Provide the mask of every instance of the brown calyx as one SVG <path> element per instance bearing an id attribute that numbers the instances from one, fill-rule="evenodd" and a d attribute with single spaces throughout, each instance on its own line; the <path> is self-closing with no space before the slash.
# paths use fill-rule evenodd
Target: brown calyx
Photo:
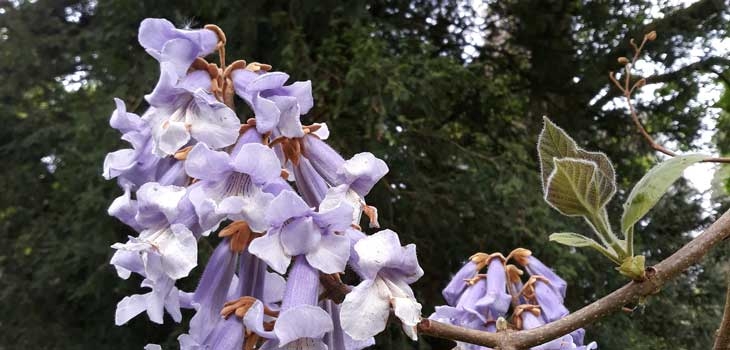
<path id="1" fill-rule="evenodd" d="M 239 318 L 243 318 L 248 311 L 254 304 L 258 299 L 250 296 L 244 296 L 239 298 L 225 303 L 220 313 L 221 316 L 226 319 L 232 314 L 235 314 Z M 270 309 L 264 305 L 264 314 L 270 316 L 274 317 L 278 316 L 279 312 Z"/>
<path id="2" fill-rule="evenodd" d="M 241 125 L 239 129 L 239 134 L 243 134 L 252 128 L 255 128 L 256 124 L 256 122 L 255 118 L 248 118 L 246 121 L 246 123 Z M 265 144 L 264 140 L 261 141 Z"/>
<path id="3" fill-rule="evenodd" d="M 536 301 L 535 288 L 535 284 L 539 281 L 548 284 L 550 283 L 548 279 L 542 276 L 538 275 L 532 275 L 524 285 L 521 291 L 520 290 L 520 295 L 524 296 L 527 299 L 531 301 Z"/>
<path id="4" fill-rule="evenodd" d="M 478 274 L 471 278 L 465 279 L 464 278 L 464 282 L 465 282 L 470 286 L 472 286 L 482 279 L 486 279 L 487 278 L 487 274 Z"/>
<path id="5" fill-rule="evenodd" d="M 522 312 L 531 312 L 534 316 L 539 317 L 541 313 L 540 306 L 536 305 L 528 304 L 523 304 L 516 307 L 513 313 L 512 318 L 512 322 L 517 329 L 523 329 L 523 322 L 521 316 Z"/>
<path id="6" fill-rule="evenodd" d="M 368 217 L 369 221 L 369 227 L 372 228 L 380 228 L 380 226 L 378 220 L 378 212 L 376 207 L 367 205 L 363 203 L 362 212 Z"/>
<path id="7" fill-rule="evenodd" d="M 246 69 L 253 72 L 257 72 L 261 71 L 266 72 L 270 71 L 273 67 L 271 65 L 257 62 L 252 62 L 247 65 L 246 65 L 245 69 Z"/>
<path id="8" fill-rule="evenodd" d="M 176 159 L 181 161 L 186 160 L 189 153 L 192 149 L 194 147 L 190 146 L 188 146 L 181 149 L 174 153 L 173 157 Z"/>
<path id="9" fill-rule="evenodd" d="M 269 143 L 269 147 L 273 147 L 280 144 L 285 157 L 285 161 L 291 161 L 295 165 L 299 165 L 299 161 L 302 151 L 302 140 L 299 138 L 293 138 L 279 137 Z"/>
<path id="10" fill-rule="evenodd" d="M 532 255 L 532 253 L 530 250 L 523 248 L 516 248 L 506 257 L 508 261 L 511 257 L 512 258 L 518 263 L 523 266 L 526 266 L 528 263 L 528 257 Z"/>
<path id="11" fill-rule="evenodd" d="M 231 223 L 219 232 L 218 237 L 230 237 L 230 250 L 236 253 L 239 253 L 244 251 L 253 239 L 257 238 L 259 235 L 251 230 L 249 225 L 245 221 L 239 220 Z"/>
<path id="12" fill-rule="evenodd" d="M 519 281 L 521 281 L 521 277 L 524 273 L 523 271 L 514 265 L 510 264 L 509 264 L 505 266 L 506 274 L 507 272 L 508 279 L 510 282 L 515 283 Z"/>
<path id="13" fill-rule="evenodd" d="M 468 259 L 473 262 L 477 265 L 477 271 L 481 270 L 488 265 L 491 260 L 495 258 L 499 258 L 503 264 L 508 260 L 500 253 L 496 253 L 488 254 L 481 252 L 477 252 Z"/>

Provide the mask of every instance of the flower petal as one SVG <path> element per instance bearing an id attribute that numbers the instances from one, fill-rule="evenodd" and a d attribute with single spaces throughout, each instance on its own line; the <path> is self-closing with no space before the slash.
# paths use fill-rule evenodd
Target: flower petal
<path id="1" fill-rule="evenodd" d="M 365 152 L 354 155 L 351 159 L 347 160 L 337 172 L 337 176 L 338 184 L 350 184 L 351 188 L 363 197 L 367 195 L 372 188 L 389 170 L 385 162 L 375 157 L 372 153 Z"/>
<path id="2" fill-rule="evenodd" d="M 227 215 L 231 220 L 243 220 L 247 222 L 253 232 L 265 232 L 269 227 L 265 218 L 266 212 L 274 196 L 257 188 L 252 196 L 234 196 L 223 199 L 219 204 L 217 210 L 218 213 Z"/>
<path id="3" fill-rule="evenodd" d="M 239 172 L 244 173 L 249 175 L 255 183 L 262 184 L 273 180 L 281 176 L 281 164 L 274 151 L 270 148 L 261 144 L 255 143 L 249 143 L 242 146 L 232 163 L 233 167 Z"/>
<path id="4" fill-rule="evenodd" d="M 190 140 L 190 135 L 184 123 L 180 122 L 170 122 L 164 127 L 162 129 L 157 140 L 156 151 L 157 155 L 162 157 L 174 154 Z"/>
<path id="5" fill-rule="evenodd" d="M 274 332 L 282 346 L 299 339 L 308 338 L 317 340 L 322 338 L 324 334 L 333 330 L 332 320 L 324 310 L 318 307 L 310 305 L 298 305 L 281 313 L 278 318 L 274 328 Z"/>
<path id="6" fill-rule="evenodd" d="M 186 116 L 186 121 L 190 126 L 190 134 L 197 140 L 205 143 L 213 148 L 222 148 L 233 144 L 237 139 L 239 135 L 240 121 L 235 112 L 224 104 L 217 101 L 209 101 L 210 94 L 199 89 L 194 95 L 194 103 L 190 104 Z"/>
<path id="7" fill-rule="evenodd" d="M 197 241 L 194 235 L 183 225 L 175 224 L 170 227 L 172 237 L 159 241 L 157 246 L 162 256 L 162 268 L 171 279 L 179 279 L 187 276 L 192 269 L 197 265 Z"/>
<path id="8" fill-rule="evenodd" d="M 291 218 L 301 217 L 310 214 L 313 210 L 293 191 L 284 191 L 275 197 L 270 206 L 266 215 L 266 218 L 270 225 L 276 226 L 280 226 L 287 220 Z"/>
<path id="9" fill-rule="evenodd" d="M 387 291 L 387 287 L 381 284 L 377 284 L 372 280 L 364 280 L 349 293 L 346 296 L 342 304 L 340 316 L 343 330 L 354 340 L 365 340 L 376 335 L 384 330 L 390 313 L 390 303 Z"/>
<path id="10" fill-rule="evenodd" d="M 137 295 L 128 296 L 124 297 L 117 305 L 115 315 L 115 323 L 117 326 L 122 325 L 126 323 L 133 318 L 147 309 L 146 295 L 142 295 L 136 294 Z"/>
<path id="11" fill-rule="evenodd" d="M 289 79 L 289 75 L 285 73 L 281 72 L 269 72 L 261 75 L 257 77 L 246 86 L 246 90 L 251 91 L 260 91 L 278 88 L 282 86 Z"/>
<path id="12" fill-rule="evenodd" d="M 185 172 L 191 177 L 202 180 L 221 181 L 231 172 L 232 168 L 230 164 L 230 157 L 226 152 L 218 151 L 214 151 L 208 148 L 208 146 L 202 143 L 197 143 L 188 154 L 187 158 L 184 162 Z"/>
<path id="13" fill-rule="evenodd" d="M 285 273 L 291 261 L 291 256 L 286 254 L 280 242 L 280 236 L 279 231 L 271 230 L 265 235 L 257 238 L 252 241 L 249 246 L 248 251 L 267 263 L 273 270 L 281 274 Z"/>
<path id="14" fill-rule="evenodd" d="M 295 256 L 308 253 L 314 249 L 320 242 L 322 235 L 319 227 L 314 222 L 313 217 L 305 217 L 301 218 L 298 218 L 289 223 L 285 224 L 281 229 L 281 244 L 288 256 Z"/>
<path id="15" fill-rule="evenodd" d="M 350 238 L 334 234 L 325 234 L 315 248 L 306 254 L 306 258 L 310 265 L 324 273 L 331 274 L 344 271 L 350 254 Z"/>

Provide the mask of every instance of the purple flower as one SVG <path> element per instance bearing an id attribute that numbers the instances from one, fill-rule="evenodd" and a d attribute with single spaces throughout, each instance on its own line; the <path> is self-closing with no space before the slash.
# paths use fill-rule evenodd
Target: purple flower
<path id="1" fill-rule="evenodd" d="M 233 110 L 217 100 L 210 92 L 210 77 L 207 72 L 198 70 L 189 73 L 180 81 L 169 72 L 163 70 L 160 80 L 154 91 L 146 97 L 148 101 L 155 108 L 147 115 L 148 121 L 152 128 L 152 136 L 155 142 L 155 153 L 160 156 L 170 155 L 175 153 L 193 139 L 204 143 L 213 148 L 220 148 L 228 146 L 235 142 L 239 135 L 240 121 Z"/>
<path id="2" fill-rule="evenodd" d="M 220 314 L 221 309 L 226 301 L 230 287 L 236 268 L 236 255 L 230 250 L 230 239 L 228 238 L 221 241 L 210 257 L 192 299 L 192 303 L 196 306 L 197 311 L 190 323 L 191 329 L 197 328 L 199 333 L 198 337 L 204 339 L 213 329 L 221 319 Z"/>
<path id="3" fill-rule="evenodd" d="M 123 133 L 122 139 L 132 144 L 132 149 L 124 149 L 109 153 L 104 159 L 103 175 L 106 180 L 117 178 L 123 188 L 135 189 L 147 182 L 159 182 L 165 185 L 182 185 L 187 178 L 182 168 L 182 163 L 172 158 L 161 158 L 153 154 L 154 143 L 152 139 L 150 126 L 145 118 L 149 112 L 142 118 L 133 113 L 128 113 L 123 101 L 115 98 L 116 108 L 110 119 L 110 125 Z"/>
<path id="4" fill-rule="evenodd" d="M 243 349 L 244 341 L 244 328 L 241 320 L 235 317 L 230 317 L 227 319 L 222 319 L 216 323 L 211 332 L 202 341 L 190 334 L 183 334 L 178 337 L 181 350 L 205 350 L 209 349 L 222 350 L 238 350 Z"/>
<path id="5" fill-rule="evenodd" d="M 324 342 L 327 345 L 327 349 L 360 350 L 376 344 L 375 341 L 372 337 L 365 340 L 356 341 L 343 331 L 340 319 L 341 310 L 341 306 L 330 300 L 326 300 L 322 302 L 324 304 L 324 308 L 331 317 L 333 324 L 333 330 L 325 335 Z"/>
<path id="6" fill-rule="evenodd" d="M 216 48 L 220 39 L 217 33 L 209 29 L 198 29 L 194 30 L 184 29 L 178 29 L 169 21 L 165 19 L 155 18 L 147 18 L 142 21 L 139 28 L 138 37 L 139 44 L 144 47 L 150 55 L 159 61 L 165 44 L 176 39 L 189 41 L 194 47 L 193 53 L 195 57 L 200 56 L 204 56 L 213 52 Z"/>
<path id="7" fill-rule="evenodd" d="M 245 220 L 254 232 L 264 232 L 268 228 L 265 218 L 266 209 L 274 196 L 262 190 L 262 186 L 279 178 L 281 171 L 280 163 L 272 150 L 263 145 L 255 143 L 247 143 L 240 147 L 237 153 L 230 155 L 225 152 L 211 150 L 203 144 L 197 144 L 189 153 L 185 162 L 185 170 L 192 177 L 200 180 L 197 187 L 190 190 L 190 199 L 199 218 L 199 223 L 203 229 L 211 229 L 217 226 L 225 217 L 235 220 Z"/>
<path id="8" fill-rule="evenodd" d="M 480 259 L 475 258 L 479 254 L 475 254 L 460 268 L 447 285 L 442 292 L 442 294 L 448 305 L 455 306 L 464 291 L 468 285 L 467 280 L 475 277 L 484 265 L 480 263 Z"/>
<path id="9" fill-rule="evenodd" d="M 370 236 L 360 239 L 355 245 L 354 249 L 357 253 L 356 266 L 352 266 L 364 280 L 346 296 L 342 305 L 341 316 L 342 327 L 346 333 L 356 340 L 365 340 L 384 330 L 392 307 L 395 314 L 401 321 L 403 329 L 413 340 L 417 338 L 415 328 L 420 319 L 421 305 L 417 302 L 409 285 L 417 280 L 423 275 L 423 271 L 419 265 L 416 256 L 415 245 L 411 244 L 402 247 L 397 234 L 389 230 L 382 230 Z"/>
<path id="10" fill-rule="evenodd" d="M 180 322 L 182 318 L 179 301 L 179 292 L 174 285 L 174 280 L 167 278 L 159 278 L 155 280 L 145 279 L 142 283 L 142 287 L 151 289 L 150 293 L 142 294 L 137 294 L 123 298 L 117 305 L 115 316 L 115 321 L 116 325 L 121 325 L 127 322 L 132 318 L 141 313 L 146 311 L 150 320 L 159 324 L 163 324 L 163 314 L 165 309 L 171 315 L 174 321 Z"/>
<path id="11" fill-rule="evenodd" d="M 485 278 L 479 278 L 473 284 L 466 287 L 455 306 L 437 306 L 433 314 L 429 318 L 435 320 L 469 328 L 474 329 L 486 330 L 486 326 L 488 319 L 487 308 L 476 303 L 487 293 L 487 282 Z"/>
<path id="12" fill-rule="evenodd" d="M 550 282 L 550 286 L 554 288 L 559 294 L 564 299 L 567 287 L 567 282 L 559 276 L 552 270 L 535 257 L 532 254 L 529 250 L 522 248 L 516 248 L 510 255 L 514 257 L 517 262 L 524 267 L 530 275 L 539 275 L 545 277 Z"/>
<path id="13" fill-rule="evenodd" d="M 307 113 L 313 107 L 313 101 L 310 81 L 296 82 L 288 86 L 284 86 L 289 77 L 285 72 L 254 72 L 248 69 L 237 69 L 232 72 L 232 76 L 235 92 L 248 103 L 253 110 L 256 118 L 256 128 L 260 133 L 274 132 L 288 138 L 304 137 L 300 116 Z"/>
<path id="14" fill-rule="evenodd" d="M 569 310 L 563 305 L 563 298 L 559 295 L 555 289 L 551 287 L 548 280 L 542 276 L 532 275 L 526 284 L 529 291 L 525 293 L 528 300 L 540 306 L 542 311 L 542 316 L 546 322 L 551 322 L 564 317 L 569 314 Z"/>
<path id="15" fill-rule="evenodd" d="M 345 184 L 351 189 L 357 193 L 362 197 L 366 196 L 372 188 L 389 170 L 385 162 L 377 158 L 372 153 L 366 152 L 356 154 L 350 159 L 346 161 L 337 171 L 336 185 Z"/>
<path id="16" fill-rule="evenodd" d="M 192 269 L 197 265 L 197 241 L 192 232 L 179 223 L 159 229 L 151 229 L 143 231 L 139 237 L 129 237 L 128 243 L 115 243 L 112 248 L 140 253 L 145 264 L 145 274 L 154 281 L 164 275 L 176 280 L 187 276 Z"/>
<path id="17" fill-rule="evenodd" d="M 501 255 L 497 256 L 493 256 L 488 259 L 487 280 L 487 291 L 485 296 L 477 302 L 478 307 L 483 307 L 488 309 L 491 316 L 495 319 L 503 315 L 508 311 L 512 298 L 510 294 L 506 291 L 507 285 L 504 261 Z"/>
<path id="18" fill-rule="evenodd" d="M 520 318 L 519 322 L 522 329 L 531 329 L 539 327 L 545 324 L 544 320 L 540 315 L 540 309 L 532 305 L 520 305 L 515 312 L 515 316 Z M 597 349 L 597 344 L 594 342 L 586 346 L 582 346 L 578 347 L 571 333 L 537 346 L 530 348 L 534 350 L 557 350 L 580 349 L 584 350 Z M 580 341 L 582 345 L 582 338 Z"/>
<path id="19" fill-rule="evenodd" d="M 266 342 L 261 349 L 275 349 L 279 348 L 290 349 L 312 349 L 323 350 L 328 349 L 322 340 L 325 334 L 333 331 L 333 323 L 328 313 L 318 306 L 319 278 L 319 273 L 316 269 L 309 265 L 305 257 L 300 255 L 296 257 L 292 268 L 289 274 L 286 289 L 282 303 L 281 312 L 276 321 L 273 331 L 275 337 Z"/>
<path id="20" fill-rule="evenodd" d="M 325 273 L 335 273 L 344 271 L 350 252 L 350 239 L 335 233 L 345 231 L 350 225 L 352 208 L 343 203 L 332 210 L 316 212 L 311 208 L 295 193 L 291 191 L 283 191 L 271 202 L 266 215 L 267 220 L 270 227 L 265 235 L 254 240 L 249 247 L 249 251 L 263 260 L 275 271 L 284 274 L 293 256 L 304 255 L 311 266 Z"/>

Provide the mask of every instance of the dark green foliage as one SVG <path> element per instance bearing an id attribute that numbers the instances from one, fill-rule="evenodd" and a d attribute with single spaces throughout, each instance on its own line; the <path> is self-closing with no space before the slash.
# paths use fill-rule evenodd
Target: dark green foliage
<path id="1" fill-rule="evenodd" d="M 599 253 L 573 250 L 546 241 L 550 232 L 590 232 L 582 221 L 562 217 L 543 202 L 535 145 L 543 114 L 547 114 L 587 149 L 605 151 L 616 165 L 619 190 L 609 209 L 617 232 L 622 203 L 632 186 L 657 159 L 639 137 L 623 110 L 601 109 L 617 92 L 611 89 L 593 105 L 588 104 L 602 88 L 608 88 L 607 71 L 617 69 L 616 56 L 627 55 L 628 36 L 641 37 L 649 2 L 599 1 L 492 1 L 483 24 L 476 24 L 471 10 L 447 1 L 278 1 L 148 1 L 19 0 L 0 4 L 0 160 L 0 342 L 0 348 L 63 349 L 140 348 L 149 341 L 176 348 L 175 337 L 185 329 L 171 322 L 157 327 L 141 316 L 122 327 L 113 326 L 114 307 L 122 297 L 135 291 L 139 280 L 120 281 L 108 263 L 110 245 L 133 232 L 106 216 L 106 208 L 120 190 L 100 177 L 103 155 L 124 145 L 108 122 L 114 96 L 124 99 L 137 114 L 146 108 L 142 95 L 152 89 L 157 77 L 157 64 L 136 43 L 137 26 L 144 17 L 166 17 L 179 25 L 216 23 L 228 33 L 228 56 L 270 63 L 299 80 L 312 79 L 316 104 L 307 121 L 328 123 L 333 131 L 330 142 L 346 156 L 368 149 L 386 160 L 392 170 L 368 198 L 380 210 L 382 225 L 398 231 L 403 241 L 416 243 L 426 275 L 414 286 L 427 316 L 442 300 L 439 292 L 464 259 L 476 251 L 506 253 L 518 246 L 527 247 L 569 281 L 568 307 L 575 310 L 626 282 Z M 588 328 L 588 339 L 598 340 L 602 349 L 708 349 L 719 316 L 726 259 L 719 252 L 631 315 L 616 314 Z M 709 51 L 699 63 L 656 79 L 669 84 L 657 94 L 677 96 L 638 106 L 647 115 L 649 131 L 688 145 L 696 136 L 706 105 L 684 109 L 697 92 L 697 72 L 728 66 Z M 649 265 L 666 256 L 689 239 L 688 234 L 711 221 L 703 218 L 694 190 L 681 181 L 649 214 L 650 225 L 636 230 L 637 251 L 646 254 Z M 685 55 L 694 39 L 725 35 L 728 10 L 723 2 L 703 0 L 687 9 L 666 9 L 664 18 L 645 27 L 659 30 L 659 39 L 648 46 L 648 57 L 669 67 Z M 462 33 L 481 29 L 486 40 L 479 57 L 467 63 L 461 55 L 468 42 Z M 401 349 L 413 346 L 394 329 L 381 336 L 379 349 Z M 63 79 L 76 72 L 79 90 L 68 90 Z M 57 169 L 50 173 L 40 158 L 55 155 Z M 440 349 L 442 345 L 424 339 L 417 347 Z M 183 290 L 194 289 L 196 274 L 183 283 Z M 201 243 L 201 261 L 211 251 L 208 243 Z"/>

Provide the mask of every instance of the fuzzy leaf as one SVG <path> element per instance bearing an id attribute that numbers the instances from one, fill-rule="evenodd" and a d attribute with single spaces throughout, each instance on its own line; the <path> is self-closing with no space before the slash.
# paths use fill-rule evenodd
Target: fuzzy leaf
<path id="1" fill-rule="evenodd" d="M 569 158 L 575 158 L 587 160 L 595 162 L 598 166 L 599 170 L 608 178 L 611 183 L 615 182 L 615 172 L 612 164 L 608 157 L 602 152 L 592 152 L 586 151 L 577 146 L 576 142 L 561 128 L 556 125 L 546 117 L 544 117 L 544 126 L 540 134 L 538 141 L 538 153 L 540 161 L 543 190 L 547 190 L 548 178 L 554 169 L 554 159 Z"/>
<path id="2" fill-rule="evenodd" d="M 554 233 L 549 236 L 549 240 L 556 242 L 563 245 L 574 247 L 578 247 L 595 246 L 600 245 L 592 239 L 576 233 L 564 232 L 559 233 Z"/>
<path id="3" fill-rule="evenodd" d="M 674 157 L 655 166 L 635 185 L 628 197 L 624 206 L 624 210 L 621 221 L 622 232 L 626 232 L 647 213 L 650 209 L 654 207 L 658 201 L 672 184 L 680 177 L 685 169 L 707 157 L 708 156 L 697 154 Z"/>
<path id="4" fill-rule="evenodd" d="M 612 197 L 616 190 L 616 186 L 612 179 L 602 172 L 596 162 L 574 158 L 565 158 L 561 159 L 554 159 L 554 168 L 547 181 L 545 200 L 552 206 L 563 214 L 569 216 L 583 216 L 590 217 L 598 213 Z"/>

